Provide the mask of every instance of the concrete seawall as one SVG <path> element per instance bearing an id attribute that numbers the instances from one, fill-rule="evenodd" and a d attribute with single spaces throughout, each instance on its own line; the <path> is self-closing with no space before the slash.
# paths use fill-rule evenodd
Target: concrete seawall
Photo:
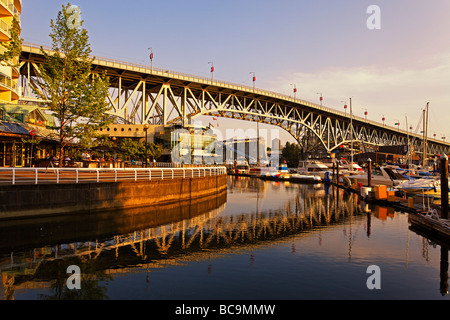
<path id="1" fill-rule="evenodd" d="M 206 196 L 200 198 L 151 206 L 132 208 L 124 208 L 116 210 L 109 210 L 92 214 L 88 213 L 84 214 L 49 215 L 25 219 L 2 220 L 0 224 L 0 252 L 11 252 L 18 248 L 38 248 L 46 246 L 67 243 L 107 239 L 119 235 L 124 235 L 143 230 L 156 229 L 161 226 L 185 221 L 187 229 L 190 225 L 189 221 L 194 218 L 207 219 L 214 217 L 224 209 L 227 201 L 227 190 L 223 190 L 217 194 Z"/>
<path id="2" fill-rule="evenodd" d="M 199 198 L 219 193 L 227 188 L 227 175 L 222 175 L 205 177 L 148 181 L 136 181 L 96 183 L 62 184 L 46 184 L 14 186 L 0 186 L 0 219 L 12 219 L 63 214 L 85 213 L 157 205 Z"/>

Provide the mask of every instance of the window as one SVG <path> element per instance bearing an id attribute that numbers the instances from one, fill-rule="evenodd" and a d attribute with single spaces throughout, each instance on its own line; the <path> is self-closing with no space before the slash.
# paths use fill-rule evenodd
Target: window
<path id="1" fill-rule="evenodd" d="M 20 121 L 23 122 L 24 122 L 24 114 L 22 113 L 10 113 L 9 115 L 15 119 Z"/>

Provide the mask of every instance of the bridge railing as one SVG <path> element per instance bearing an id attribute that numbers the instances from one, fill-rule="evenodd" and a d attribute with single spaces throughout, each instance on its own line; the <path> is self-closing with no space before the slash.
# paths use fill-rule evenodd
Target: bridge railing
<path id="1" fill-rule="evenodd" d="M 193 178 L 215 176 L 226 174 L 226 168 L 221 166 L 212 166 L 210 167 L 172 168 L 41 168 L 0 168 L 0 185 L 19 185 L 42 184 L 56 184 L 71 183 L 73 184 L 84 183 L 123 182 L 124 181 L 148 181 L 187 178 Z"/>

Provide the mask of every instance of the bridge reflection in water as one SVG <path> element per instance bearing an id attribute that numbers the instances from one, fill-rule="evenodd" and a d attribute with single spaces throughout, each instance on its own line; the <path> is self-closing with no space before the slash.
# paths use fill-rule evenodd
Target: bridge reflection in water
<path id="1" fill-rule="evenodd" d="M 24 222 L 11 221 L 2 225 L 0 232 L 0 268 L 3 277 L 1 293 L 5 299 L 13 298 L 15 289 L 31 287 L 48 286 L 58 287 L 59 299 L 63 292 L 74 295 L 65 288 L 65 282 L 68 276 L 66 270 L 69 265 L 77 265 L 81 267 L 82 281 L 108 281 L 113 274 L 135 272 L 173 265 L 179 265 L 191 261 L 208 260 L 220 255 L 231 253 L 247 252 L 259 247 L 318 234 L 319 230 L 350 224 L 349 256 L 351 253 L 351 224 L 356 221 L 362 222 L 366 219 L 370 228 L 370 216 L 355 196 L 334 188 L 328 190 L 325 186 L 297 185 L 283 185 L 290 193 L 289 197 L 273 207 L 267 187 L 276 188 L 277 184 L 272 184 L 255 179 L 236 179 L 230 177 L 229 186 L 232 193 L 249 192 L 256 194 L 256 199 L 248 199 L 242 205 L 243 212 L 225 212 L 227 193 L 193 202 L 115 212 L 99 215 L 87 215 L 75 218 L 70 216 L 52 219 L 28 220 Z M 89 299 L 101 299 L 105 293 L 104 288 Z M 81 294 L 87 299 L 83 288 L 90 287 L 82 284 Z"/>

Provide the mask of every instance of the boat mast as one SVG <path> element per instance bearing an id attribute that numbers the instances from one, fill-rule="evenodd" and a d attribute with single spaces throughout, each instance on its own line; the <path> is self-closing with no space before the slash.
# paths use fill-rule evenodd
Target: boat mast
<path id="1" fill-rule="evenodd" d="M 257 120 L 257 167 L 260 167 L 260 148 L 259 141 L 260 143 L 259 130 L 259 120 Z"/>
<path id="2" fill-rule="evenodd" d="M 426 151 L 425 156 L 426 164 L 428 164 L 427 157 L 428 159 L 428 120 L 429 106 L 429 102 L 427 102 L 426 109 L 426 126 L 425 131 L 426 137 L 425 135 L 426 140 L 425 141 Z"/>
<path id="3" fill-rule="evenodd" d="M 410 141 L 408 124 L 407 115 L 405 115 L 406 128 L 407 134 L 407 155 L 408 171 L 408 180 L 412 179 L 411 178 L 411 171 L 412 154 L 410 148 Z"/>
<path id="4" fill-rule="evenodd" d="M 426 164 L 427 154 L 427 139 L 428 119 L 428 113 L 429 103 L 428 101 L 426 107 L 423 111 L 423 148 L 422 165 L 424 168 Z"/>
<path id="5" fill-rule="evenodd" d="M 349 98 L 350 104 L 350 129 L 351 147 L 351 168 L 353 168 L 353 129 L 352 118 L 353 120 L 352 111 L 352 99 L 351 97 Z"/>

